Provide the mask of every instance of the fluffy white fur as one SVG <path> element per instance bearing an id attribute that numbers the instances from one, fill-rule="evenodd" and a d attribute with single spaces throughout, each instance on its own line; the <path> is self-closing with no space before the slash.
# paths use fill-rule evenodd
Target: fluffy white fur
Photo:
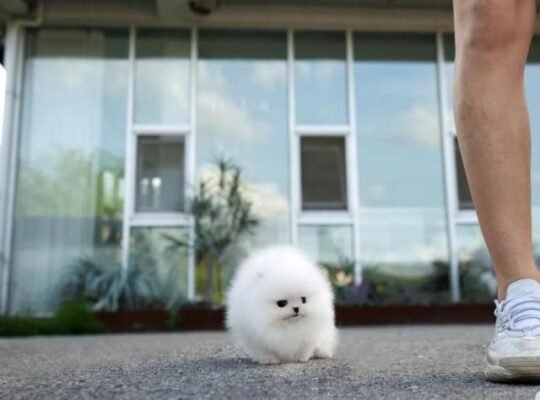
<path id="1" fill-rule="evenodd" d="M 332 356 L 337 342 L 337 331 L 335 327 L 332 289 L 327 279 L 319 267 L 314 264 L 299 250 L 291 246 L 275 246 L 255 252 L 239 266 L 228 293 L 227 316 L 226 323 L 237 345 L 242 349 L 254 360 L 261 363 L 305 362 L 311 358 L 327 358 Z"/>

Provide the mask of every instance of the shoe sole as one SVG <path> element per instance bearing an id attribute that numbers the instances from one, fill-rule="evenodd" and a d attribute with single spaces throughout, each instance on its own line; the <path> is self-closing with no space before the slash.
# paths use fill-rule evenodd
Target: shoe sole
<path id="1" fill-rule="evenodd" d="M 540 356 L 533 357 L 510 357 L 499 359 L 499 365 L 488 364 L 485 373 L 486 378 L 491 381 L 498 382 L 523 381 L 536 382 L 540 381 Z"/>

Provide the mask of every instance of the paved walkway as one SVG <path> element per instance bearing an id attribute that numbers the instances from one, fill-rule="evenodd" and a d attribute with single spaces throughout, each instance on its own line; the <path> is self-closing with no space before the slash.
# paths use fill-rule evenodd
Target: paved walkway
<path id="1" fill-rule="evenodd" d="M 485 346 L 492 333 L 492 326 L 391 326 L 393 327 L 340 329 L 341 343 L 336 359 L 278 366 L 263 366 L 252 363 L 236 353 L 225 333 L 154 334 L 37 338 L 0 340 L 0 399 L 228 399 L 422 399 L 534 399 L 540 385 L 505 385 L 486 382 L 482 375 Z"/>

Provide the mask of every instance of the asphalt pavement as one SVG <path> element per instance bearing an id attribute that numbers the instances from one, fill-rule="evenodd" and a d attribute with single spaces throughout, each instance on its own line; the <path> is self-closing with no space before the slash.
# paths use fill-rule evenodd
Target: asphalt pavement
<path id="1" fill-rule="evenodd" d="M 540 386 L 531 384 L 497 384 L 488 382 L 483 378 L 484 352 L 494 327 L 488 325 L 462 326 L 397 326 L 350 328 L 340 329 L 340 345 L 335 359 L 311 361 L 307 363 L 266 366 L 255 364 L 236 351 L 226 333 L 216 332 L 110 335 L 0 339 L 0 399 L 260 399 L 491 399 L 534 400 Z"/>

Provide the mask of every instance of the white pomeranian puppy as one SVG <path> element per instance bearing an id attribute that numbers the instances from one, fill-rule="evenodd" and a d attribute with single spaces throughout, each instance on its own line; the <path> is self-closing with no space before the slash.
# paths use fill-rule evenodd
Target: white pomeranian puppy
<path id="1" fill-rule="evenodd" d="M 255 361 L 266 364 L 290 362 L 304 362 L 312 358 L 327 358 L 332 356 L 337 342 L 337 331 L 334 320 L 333 293 L 330 284 L 320 268 L 313 263 L 299 250 L 291 246 L 283 245 L 263 249 L 251 255 L 239 266 L 228 293 L 226 323 L 237 345 L 242 349 Z"/>

